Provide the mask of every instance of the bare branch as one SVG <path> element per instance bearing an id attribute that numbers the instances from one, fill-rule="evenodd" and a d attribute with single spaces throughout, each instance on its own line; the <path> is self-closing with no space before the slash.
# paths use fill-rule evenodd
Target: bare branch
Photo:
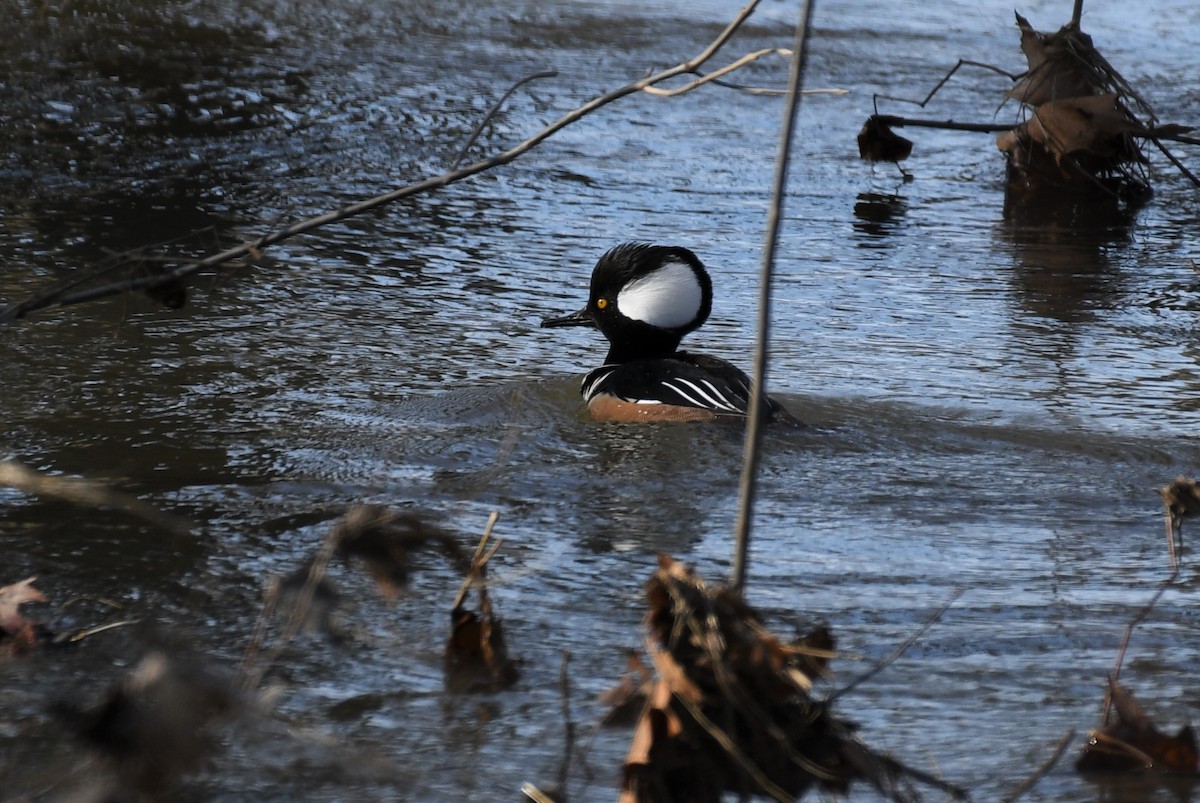
<path id="1" fill-rule="evenodd" d="M 911 99 L 877 94 L 873 96 L 873 104 L 874 110 L 878 115 L 878 100 L 882 99 L 913 104 L 923 108 L 960 68 L 967 65 L 986 69 L 1004 76 L 1016 81 L 1023 74 L 1014 74 L 990 64 L 970 60 L 960 59 L 942 78 L 930 91 L 924 99 L 919 101 Z"/>
<path id="2" fill-rule="evenodd" d="M 739 508 L 734 530 L 735 540 L 734 566 L 730 585 L 734 593 L 741 594 L 744 589 L 762 434 L 767 358 L 769 342 L 770 310 L 774 254 L 782 219 L 782 208 L 785 195 L 793 129 L 799 108 L 806 56 L 806 44 L 811 28 L 812 0 L 804 0 L 795 30 L 787 97 L 777 153 L 771 205 L 769 209 L 764 240 L 759 289 L 756 344 L 753 371 L 754 380 L 749 403 L 750 411 L 746 425 L 742 468 L 739 485 Z"/>
<path id="3" fill-rule="evenodd" d="M 749 0 L 722 32 L 695 57 L 601 95 L 564 115 L 532 136 L 509 149 L 495 155 L 325 214 L 304 220 L 268 234 L 256 240 L 152 276 L 135 277 L 73 292 L 54 288 L 0 311 L 0 323 L 11 322 L 40 309 L 81 303 L 130 291 L 163 286 L 328 224 L 378 208 L 402 199 L 436 190 L 471 176 L 512 162 L 561 130 L 606 105 L 674 77 L 692 72 L 710 59 L 729 39 L 758 5 L 759 0 Z"/>
<path id="4" fill-rule="evenodd" d="M 556 77 L 558 73 L 552 70 L 538 72 L 525 76 L 512 85 L 493 105 L 481 120 L 463 145 L 459 153 L 451 165 L 452 170 L 459 166 L 486 125 L 495 115 L 511 95 L 521 86 L 531 81 L 543 78 Z"/>
<path id="5" fill-rule="evenodd" d="M 959 123 L 952 120 L 939 121 L 916 118 L 907 118 L 891 115 L 882 115 L 876 114 L 869 118 L 891 127 L 903 127 L 908 126 L 985 133 L 995 133 L 1008 131 L 1014 128 L 1014 124 L 970 123 Z"/>
<path id="6" fill-rule="evenodd" d="M 746 54 L 730 64 L 711 73 L 706 74 L 698 79 L 678 88 L 667 90 L 652 86 L 646 87 L 643 91 L 661 97 L 672 97 L 686 93 L 708 82 L 713 81 L 763 57 L 769 55 L 777 55 L 785 57 L 792 57 L 792 51 L 781 48 L 766 48 Z"/>

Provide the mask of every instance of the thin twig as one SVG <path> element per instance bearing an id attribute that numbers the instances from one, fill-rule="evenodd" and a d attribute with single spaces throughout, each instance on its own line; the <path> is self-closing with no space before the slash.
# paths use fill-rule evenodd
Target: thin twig
<path id="1" fill-rule="evenodd" d="M 1050 757 L 1008 795 L 1002 799 L 1002 803 L 1012 803 L 1029 791 L 1046 775 L 1050 772 L 1060 759 L 1068 746 L 1074 738 L 1076 730 L 1072 729 L 1067 732 L 1055 745 Z"/>
<path id="2" fill-rule="evenodd" d="M 282 631 L 261 663 L 256 660 L 267 622 L 277 603 L 280 590 L 278 585 L 269 590 L 257 625 L 255 634 L 245 652 L 238 674 L 245 689 L 253 690 L 260 684 L 267 671 L 300 630 L 307 618 L 318 586 L 324 577 L 339 544 L 351 531 L 361 531 L 378 525 L 379 520 L 373 511 L 362 508 L 354 508 L 340 521 L 334 525 L 322 541 L 310 564 L 305 583 L 296 598 Z"/>
<path id="3" fill-rule="evenodd" d="M 1194 186 L 1200 186 L 1200 179 L 1194 174 L 1173 154 L 1163 145 L 1162 140 L 1172 138 L 1164 136 L 1165 137 L 1148 137 L 1159 150 L 1185 177 L 1191 181 Z M 1135 132 L 1132 136 L 1139 136 Z"/>
<path id="4" fill-rule="evenodd" d="M 135 625 L 140 623 L 141 619 L 129 619 L 98 626 L 77 632 L 65 640 L 72 643 L 80 641 L 86 638 L 108 630 Z"/>
<path id="5" fill-rule="evenodd" d="M 9 487 L 28 494 L 60 500 L 87 507 L 108 507 L 118 509 L 164 529 L 183 534 L 189 533 L 194 525 L 185 518 L 161 511 L 133 496 L 84 479 L 53 476 L 34 471 L 12 459 L 0 460 L 0 487 Z"/>
<path id="6" fill-rule="evenodd" d="M 907 98 L 877 94 L 873 96 L 873 109 L 878 114 L 878 100 L 882 99 L 911 104 L 924 108 L 935 95 L 961 67 L 969 65 L 986 69 L 1004 76 L 1015 82 L 1022 74 L 1014 74 L 993 65 L 982 62 L 960 59 L 941 79 L 930 91 L 924 99 L 920 101 Z"/>
<path id="7" fill-rule="evenodd" d="M 547 70 L 533 73 L 522 78 L 512 85 L 492 106 L 479 122 L 460 150 L 450 167 L 451 171 L 459 166 L 471 147 L 482 132 L 487 123 L 494 117 L 502 106 L 515 91 L 523 85 L 534 80 L 545 78 L 556 77 L 559 73 L 554 70 Z"/>
<path id="8" fill-rule="evenodd" d="M 676 88 L 667 90 L 651 86 L 644 89 L 646 93 L 662 97 L 672 97 L 684 94 L 704 84 L 715 80 L 767 55 L 777 55 L 790 58 L 792 51 L 781 48 L 767 48 L 749 53 L 722 68 L 702 76 L 696 80 Z"/>
<path id="9" fill-rule="evenodd" d="M 1174 574 L 1178 569 L 1178 558 L 1176 546 L 1176 540 L 1175 519 L 1170 509 L 1169 505 L 1164 505 L 1164 514 L 1165 526 L 1168 550 L 1168 555 L 1170 571 Z"/>
<path id="10" fill-rule="evenodd" d="M 762 433 L 769 334 L 772 276 L 775 248 L 781 223 L 793 129 L 799 108 L 813 4 L 813 0 L 805 0 L 795 31 L 787 98 L 780 134 L 771 204 L 765 232 L 759 290 L 756 345 L 753 372 L 754 379 L 749 405 L 750 410 L 746 427 L 742 471 L 740 481 L 740 502 L 735 529 L 735 556 L 731 587 L 734 593 L 741 594 L 744 588 Z"/>
<path id="11" fill-rule="evenodd" d="M 722 32 L 695 57 L 596 97 L 564 115 L 553 123 L 511 148 L 488 158 L 460 167 L 389 192 L 291 225 L 255 240 L 153 276 L 138 277 L 72 292 L 51 290 L 0 311 L 0 323 L 10 322 L 24 317 L 32 312 L 49 307 L 77 304 L 129 291 L 164 285 L 181 279 L 325 225 L 384 206 L 399 200 L 441 188 L 473 175 L 510 163 L 566 127 L 608 104 L 668 79 L 692 72 L 711 58 L 729 39 L 758 5 L 759 0 L 749 0 Z"/>
<path id="12" fill-rule="evenodd" d="M 971 123 L 961 123 L 950 120 L 939 121 L 916 118 L 908 118 L 892 115 L 882 115 L 876 114 L 871 117 L 878 122 L 891 127 L 903 127 L 908 126 L 972 132 L 995 133 L 1010 131 L 1014 128 L 1015 124 Z"/>
<path id="13" fill-rule="evenodd" d="M 527 798 L 535 803 L 557 803 L 554 798 L 546 794 L 531 783 L 527 782 L 522 784 L 521 789 L 521 793 Z"/>
<path id="14" fill-rule="evenodd" d="M 832 702 L 872 678 L 895 661 L 929 630 L 955 602 L 964 593 L 965 589 L 958 588 L 953 590 L 950 597 L 933 615 L 928 618 L 918 630 L 903 641 L 884 659 L 868 671 L 852 681 L 846 686 L 829 696 L 828 702 Z"/>
<path id="15" fill-rule="evenodd" d="M 257 661 L 257 657 L 265 641 L 268 627 L 281 593 L 283 583 L 277 578 L 273 578 L 267 585 L 264 595 L 264 599 L 251 638 L 243 652 L 243 656 L 236 673 L 235 678 L 242 687 L 247 687 L 245 679 Z"/>
<path id="16" fill-rule="evenodd" d="M 1133 631 L 1152 611 L 1167 589 L 1175 582 L 1179 574 L 1177 566 L 1173 568 L 1168 577 L 1164 580 L 1151 598 L 1135 615 L 1125 629 L 1119 646 L 1113 669 L 1110 675 L 1110 682 L 1115 683 L 1119 678 L 1122 665 Z M 1106 694 L 1101 719 L 1102 723 L 1107 724 L 1112 702 L 1112 696 L 1111 691 Z"/>

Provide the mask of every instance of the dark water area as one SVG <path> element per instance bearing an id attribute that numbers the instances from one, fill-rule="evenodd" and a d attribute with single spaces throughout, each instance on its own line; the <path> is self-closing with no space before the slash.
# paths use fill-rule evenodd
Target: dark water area
<path id="1" fill-rule="evenodd" d="M 761 247 L 782 102 L 713 86 L 677 98 L 630 96 L 576 123 L 511 165 L 272 247 L 258 264 L 195 279 L 179 311 L 139 296 L 39 313 L 0 330 L 0 450 L 43 472 L 100 480 L 196 524 L 189 533 L 171 533 L 127 515 L 0 490 L 1 585 L 33 575 L 54 604 L 27 608 L 64 630 L 133 617 L 143 624 L 93 635 L 75 647 L 0 662 L 0 799 L 64 800 L 98 771 L 51 710 L 56 701 L 92 702 L 154 648 L 231 675 L 251 638 L 267 578 L 293 572 L 352 503 L 369 502 L 420 512 L 473 544 L 492 510 L 499 510 L 493 596 L 522 676 L 511 690 L 453 695 L 443 688 L 441 653 L 459 573 L 434 555 L 417 556 L 406 595 L 387 603 L 364 574 L 334 563 L 344 640 L 304 635 L 280 656 L 267 678 L 271 704 L 221 727 L 213 759 L 170 794 L 176 800 L 514 800 L 522 783 L 551 784 L 564 752 L 558 668 L 569 650 L 573 719 L 584 734 L 604 711 L 597 701 L 642 642 L 643 586 L 664 551 L 715 580 L 729 575 L 742 445 L 738 427 L 597 425 L 584 419 L 577 381 L 604 356 L 596 332 L 538 329 L 541 318 L 579 308 L 596 258 L 631 238 L 689 246 L 709 265 L 717 292 L 712 319 L 685 343 L 749 367 Z M 963 595 L 902 658 L 837 702 L 867 743 L 994 801 L 1015 787 L 1071 728 L 1078 732 L 1067 755 L 1025 800 L 1193 800 L 1188 784 L 1092 781 L 1071 769 L 1086 731 L 1095 726 L 1122 630 L 1168 573 L 1158 488 L 1200 463 L 1196 191 L 1156 151 L 1149 154 L 1155 195 L 1139 208 L 1005 202 L 1002 159 L 989 135 L 913 129 L 912 181 L 858 160 L 855 138 L 876 93 L 922 97 L 960 57 L 1022 70 L 1011 3 L 888 4 L 871 1 L 817 4 L 806 85 L 850 90 L 803 99 L 777 266 L 770 390 L 811 427 L 767 436 L 746 595 L 781 635 L 827 622 L 845 655 L 820 691 L 836 691 L 915 632 L 959 588 Z M 734 3 L 440 3 L 4 2 L 0 30 L 0 305 L 15 303 L 118 252 L 200 233 L 168 247 L 195 256 L 446 170 L 491 104 L 516 80 L 539 69 L 559 72 L 516 93 L 482 131 L 472 158 L 505 149 L 598 94 L 697 54 L 738 10 Z M 1167 123 L 1200 119 L 1195 79 L 1200 6 L 1172 0 L 1156 5 L 1087 3 L 1083 28 Z M 1133 636 L 1122 678 L 1153 718 L 1172 731 L 1197 715 L 1197 576 L 1185 551 L 1181 576 Z M 896 105 L 894 113 L 983 122 L 1012 116 L 996 73 L 962 69 L 925 112 Z M 614 799 L 630 730 L 603 729 L 571 773 L 574 800 Z M 797 8 L 769 1 L 730 43 L 724 56 L 789 45 Z M 1041 31 L 1066 23 L 1072 4 L 1039 0 L 1018 8 Z M 788 65 L 764 59 L 735 80 L 782 87 Z"/>

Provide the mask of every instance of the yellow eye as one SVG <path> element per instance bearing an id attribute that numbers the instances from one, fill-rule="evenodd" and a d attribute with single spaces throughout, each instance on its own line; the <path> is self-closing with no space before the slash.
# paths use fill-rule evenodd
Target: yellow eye
<path id="1" fill-rule="evenodd" d="M 599 298 L 596 302 L 596 306 L 598 309 L 603 310 L 607 307 L 609 302 L 606 298 Z"/>

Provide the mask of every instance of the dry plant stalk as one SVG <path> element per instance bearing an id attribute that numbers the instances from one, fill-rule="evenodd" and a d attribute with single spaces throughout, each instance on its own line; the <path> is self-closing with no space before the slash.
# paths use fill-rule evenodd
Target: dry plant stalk
<path id="1" fill-rule="evenodd" d="M 455 598 L 451 611 L 451 633 L 447 641 L 444 654 L 445 680 L 448 689 L 458 692 L 489 690 L 508 687 L 518 679 L 517 665 L 509 658 L 501 619 L 494 611 L 487 589 L 486 566 L 503 542 L 497 541 L 488 548 L 488 542 L 499 514 L 493 510 L 473 557 L 469 570 Z M 476 612 L 463 606 L 472 586 L 477 589 L 480 604 Z"/>
<path id="2" fill-rule="evenodd" d="M 1200 511 L 1200 485 L 1196 480 L 1181 476 L 1174 481 L 1158 490 L 1163 502 L 1168 546 L 1169 574 L 1161 583 L 1148 602 L 1140 608 L 1123 632 L 1114 665 L 1109 677 L 1110 690 L 1120 688 L 1116 683 L 1120 676 L 1121 670 L 1132 634 L 1137 625 L 1147 618 L 1164 594 L 1179 578 L 1179 566 L 1176 545 L 1176 531 L 1182 538 L 1182 521 Z M 1111 690 L 1105 698 L 1102 714 L 1102 722 L 1107 727 L 1111 708 L 1116 702 L 1120 713 L 1119 703 Z M 1135 704 L 1129 711 L 1136 709 Z"/>
<path id="3" fill-rule="evenodd" d="M 854 780 L 868 782 L 889 799 L 903 801 L 917 798 L 911 780 L 930 783 L 957 797 L 961 791 L 869 749 L 854 737 L 852 726 L 834 717 L 828 704 L 810 697 L 813 675 L 832 646 L 828 641 L 821 649 L 779 641 L 764 628 L 753 609 L 727 588 L 709 589 L 699 577 L 667 556 L 660 556 L 660 566 L 647 584 L 649 651 L 658 675 L 628 751 L 620 800 L 624 803 L 680 802 L 717 803 L 725 793 L 766 795 L 777 800 L 794 800 L 813 786 L 835 793 L 845 792 Z"/>
<path id="4" fill-rule="evenodd" d="M 1172 569 L 1176 569 L 1178 562 L 1178 550 L 1182 551 L 1182 526 L 1185 519 L 1193 516 L 1200 512 L 1200 483 L 1191 478 L 1180 476 L 1170 484 L 1162 487 L 1160 492 L 1164 505 L 1166 533 L 1170 561 Z"/>

